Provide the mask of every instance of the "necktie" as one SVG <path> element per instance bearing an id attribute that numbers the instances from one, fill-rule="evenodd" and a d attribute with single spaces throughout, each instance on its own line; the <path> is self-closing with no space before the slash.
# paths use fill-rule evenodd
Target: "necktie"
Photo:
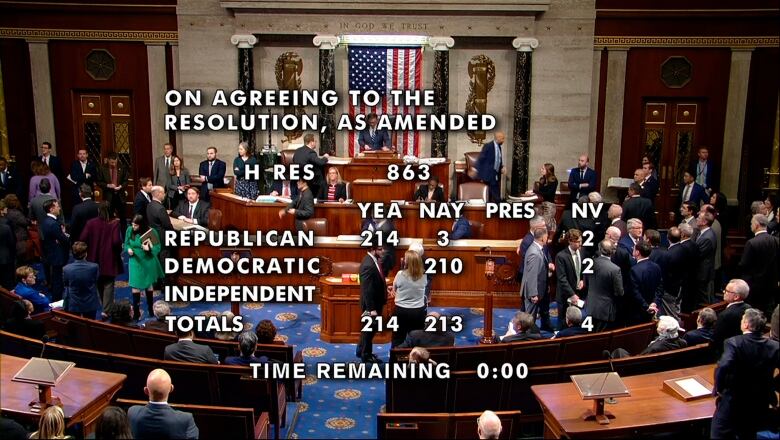
<path id="1" fill-rule="evenodd" d="M 496 142 L 495 144 L 495 162 L 494 167 L 496 172 L 500 171 L 501 165 L 501 147 Z"/>
<path id="2" fill-rule="evenodd" d="M 574 252 L 572 255 L 576 274 L 577 282 L 579 282 L 581 278 L 581 265 L 579 259 L 578 252 Z"/>
<path id="3" fill-rule="evenodd" d="M 49 159 L 47 155 L 45 158 L 44 156 L 44 162 L 48 167 L 49 163 Z"/>
<path id="4" fill-rule="evenodd" d="M 289 197 L 290 195 L 290 188 L 289 183 L 284 183 L 283 186 L 283 194 L 282 192 L 283 197 Z"/>
<path id="5" fill-rule="evenodd" d="M 111 168 L 111 180 L 113 185 L 117 185 L 117 169 L 115 168 Z"/>
<path id="6" fill-rule="evenodd" d="M 5 184 L 6 178 L 5 173 L 6 175 L 5 171 L 1 172 L 0 173 L 0 181 L 1 181 L 4 186 Z"/>
<path id="7" fill-rule="evenodd" d="M 191 203 L 189 206 L 189 211 L 188 216 L 191 220 L 193 216 L 193 206 Z"/>
<path id="8" fill-rule="evenodd" d="M 684 192 L 683 199 L 683 201 L 689 201 L 690 197 L 691 187 L 691 185 L 686 185 Z"/>
<path id="9" fill-rule="evenodd" d="M 698 183 L 701 185 L 706 185 L 705 178 L 706 162 L 703 163 L 700 161 L 697 166 L 697 172 L 696 183 Z"/>
<path id="10" fill-rule="evenodd" d="M 170 167 L 170 158 L 166 157 L 165 160 L 165 165 L 166 169 L 169 169 Z"/>
<path id="11" fill-rule="evenodd" d="M 85 175 L 86 173 L 86 162 L 81 162 L 82 171 Z"/>
<path id="12" fill-rule="evenodd" d="M 375 140 L 375 131 L 376 130 L 372 129 L 370 130 L 370 134 L 372 141 Z"/>
<path id="13" fill-rule="evenodd" d="M 585 172 L 584 170 L 580 170 L 580 179 L 581 181 L 584 180 L 584 176 Z"/>
<path id="14" fill-rule="evenodd" d="M 213 161 L 209 161 L 208 174 L 208 176 L 211 176 L 212 169 L 213 163 Z"/>

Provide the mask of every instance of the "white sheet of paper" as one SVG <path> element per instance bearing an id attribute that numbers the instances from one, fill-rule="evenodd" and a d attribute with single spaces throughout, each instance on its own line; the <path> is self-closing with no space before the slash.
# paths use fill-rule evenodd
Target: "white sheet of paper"
<path id="1" fill-rule="evenodd" d="M 64 299 L 63 299 L 49 304 L 50 308 L 56 308 L 61 309 L 64 305 Z"/>
<path id="2" fill-rule="evenodd" d="M 687 378 L 689 379 L 680 380 L 676 382 L 680 387 L 692 396 L 696 397 L 711 394 L 711 391 L 709 390 L 696 380 L 692 378 Z"/>

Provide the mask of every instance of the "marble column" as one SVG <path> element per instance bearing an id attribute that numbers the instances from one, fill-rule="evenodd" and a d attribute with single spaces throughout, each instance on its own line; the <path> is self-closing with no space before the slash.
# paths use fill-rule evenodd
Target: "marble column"
<path id="1" fill-rule="evenodd" d="M 451 37 L 430 37 L 428 44 L 433 48 L 435 57 L 434 62 L 433 81 L 434 101 L 433 114 L 438 115 L 446 115 L 449 111 L 449 49 L 454 46 L 454 39 Z M 448 132 L 445 130 L 437 130 L 432 133 L 431 151 L 429 156 L 433 157 L 447 157 Z"/>
<path id="2" fill-rule="evenodd" d="M 172 88 L 178 90 L 180 87 L 180 79 L 179 56 L 179 48 L 178 41 L 168 43 L 171 45 L 171 56 L 173 79 Z M 183 145 L 182 140 L 182 131 L 175 131 L 174 138 L 175 136 L 175 144 L 177 152 L 181 150 Z M 181 110 L 177 107 L 174 112 L 179 115 Z M 158 155 L 163 155 L 162 149 Z"/>
<path id="3" fill-rule="evenodd" d="M 625 89 L 625 80 L 628 48 L 608 48 L 605 99 L 603 145 L 602 157 L 594 160 L 601 160 L 601 189 L 603 194 L 609 178 L 619 176 L 620 168 L 620 158 L 622 143 L 623 112 Z M 617 193 L 610 194 L 612 199 L 617 200 Z"/>
<path id="4" fill-rule="evenodd" d="M 730 205 L 738 204 L 739 176 L 741 164 L 743 144 L 743 138 L 746 108 L 752 49 L 734 48 L 732 52 L 726 113 L 728 116 L 725 121 L 722 159 L 722 163 L 730 166 L 721 166 L 721 174 L 720 187 L 725 194 Z"/>
<path id="5" fill-rule="evenodd" d="M 319 91 L 334 90 L 336 85 L 335 66 L 335 50 L 339 43 L 339 38 L 334 35 L 316 35 L 313 40 L 314 45 L 319 48 Z M 320 154 L 336 154 L 335 126 L 334 108 L 320 103 L 319 110 L 319 115 L 321 120 L 321 124 L 325 127 L 324 131 L 320 130 Z"/>
<path id="6" fill-rule="evenodd" d="M 147 54 L 148 73 L 150 106 L 150 120 L 152 149 L 155 157 L 162 154 L 164 144 L 168 142 L 170 138 L 169 134 L 164 127 L 164 116 L 168 110 L 165 100 L 165 95 L 167 91 L 166 47 L 164 42 L 146 42 Z"/>
<path id="7" fill-rule="evenodd" d="M 232 44 L 236 45 L 238 49 L 238 88 L 248 93 L 248 92 L 254 88 L 253 72 L 252 50 L 258 39 L 253 34 L 238 34 L 232 36 L 230 40 Z M 256 150 L 256 136 L 255 131 L 239 130 L 239 141 L 248 143 L 250 152 L 254 153 Z M 255 113 L 253 107 L 247 103 L 240 108 L 240 115 L 251 115 Z"/>
<path id="8" fill-rule="evenodd" d="M 517 52 L 515 82 L 514 117 L 512 139 L 512 156 L 511 185 L 507 195 L 518 196 L 526 191 L 528 180 L 530 131 L 531 121 L 531 84 L 532 62 L 532 51 L 540 45 L 536 38 L 515 38 L 512 43 Z"/>
<path id="9" fill-rule="evenodd" d="M 30 57 L 32 86 L 35 117 L 37 142 L 38 146 L 43 142 L 47 141 L 51 143 L 56 155 L 57 145 L 55 137 L 55 130 L 50 67 L 49 63 L 48 40 L 28 40 L 28 45 Z"/>

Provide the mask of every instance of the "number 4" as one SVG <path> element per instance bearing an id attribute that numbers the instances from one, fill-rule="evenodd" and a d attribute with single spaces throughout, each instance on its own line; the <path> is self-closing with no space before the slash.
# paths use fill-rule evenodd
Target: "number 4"
<path id="1" fill-rule="evenodd" d="M 581 325 L 582 328 L 584 328 L 590 332 L 592 332 L 594 327 L 591 316 L 587 316 L 583 321 Z"/>

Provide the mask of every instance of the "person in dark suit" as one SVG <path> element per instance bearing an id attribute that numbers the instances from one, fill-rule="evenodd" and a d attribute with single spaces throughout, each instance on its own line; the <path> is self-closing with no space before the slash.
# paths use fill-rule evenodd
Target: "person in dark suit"
<path id="1" fill-rule="evenodd" d="M 683 175 L 683 182 L 680 188 L 680 203 L 689 202 L 698 208 L 700 205 L 709 201 L 705 188 L 701 185 L 695 182 L 694 176 L 687 170 Z"/>
<path id="2" fill-rule="evenodd" d="M 73 184 L 73 196 L 74 204 L 77 204 L 81 202 L 80 193 L 81 185 L 85 184 L 92 187 L 98 174 L 97 172 L 97 168 L 94 162 L 88 160 L 88 156 L 87 149 L 78 149 L 77 158 L 71 165 L 69 174 L 66 178 Z"/>
<path id="3" fill-rule="evenodd" d="M 643 238 L 643 222 L 637 218 L 629 218 L 627 221 L 627 235 L 622 235 L 617 244 L 633 257 L 633 253 L 635 248 L 638 243 L 642 242 Z"/>
<path id="4" fill-rule="evenodd" d="M 496 132 L 494 136 L 494 140 L 483 145 L 476 164 L 477 174 L 478 178 L 489 187 L 489 197 L 491 202 L 499 202 L 501 198 L 500 178 L 505 172 L 503 157 L 502 146 L 505 140 L 505 136 L 503 132 Z"/>
<path id="5" fill-rule="evenodd" d="M 43 209 L 47 214 L 39 228 L 42 236 L 42 249 L 43 257 L 47 278 L 50 283 L 52 300 L 55 302 L 63 298 L 63 267 L 67 262 L 68 258 L 69 236 L 63 231 L 64 227 L 57 221 L 57 217 L 61 214 L 61 210 L 59 202 L 55 200 L 48 200 L 43 204 Z"/>
<path id="6" fill-rule="evenodd" d="M 582 312 L 577 306 L 568 306 L 566 310 L 564 319 L 565 323 L 562 329 L 553 336 L 553 339 L 558 339 L 566 337 L 580 335 L 588 333 L 588 330 L 582 326 Z M 559 311 L 559 320 L 561 320 L 560 313 Z"/>
<path id="7" fill-rule="evenodd" d="M 471 238 L 471 227 L 469 222 L 467 218 L 462 214 L 458 219 L 453 222 L 452 232 L 450 235 L 450 240 L 466 239 Z"/>
<path id="8" fill-rule="evenodd" d="M 17 243 L 16 236 L 11 226 L 2 215 L 2 211 L 6 210 L 4 202 L 0 200 L 0 286 L 9 290 L 13 289 L 15 280 L 14 275 L 16 266 L 17 252 Z"/>
<path id="9" fill-rule="evenodd" d="M 641 190 L 640 185 L 633 183 L 629 186 L 628 197 L 623 204 L 623 212 L 621 218 L 625 221 L 631 218 L 635 218 L 640 219 L 645 227 L 651 229 L 655 229 L 656 222 L 654 209 L 651 200 L 640 196 Z"/>
<path id="10" fill-rule="evenodd" d="M 360 151 L 389 151 L 393 149 L 391 143 L 390 135 L 387 129 L 377 129 L 378 120 L 378 116 L 374 113 L 367 114 L 366 121 L 369 127 L 359 132 L 358 138 L 358 142 L 360 146 Z"/>
<path id="11" fill-rule="evenodd" d="M 614 253 L 617 246 L 608 238 L 599 243 L 599 256 L 593 260 L 593 273 L 587 276 L 588 294 L 586 307 L 592 319 L 594 332 L 607 330 L 612 327 L 617 319 L 617 299 L 623 296 L 624 292 L 620 268 L 609 260 Z"/>
<path id="12" fill-rule="evenodd" d="M 152 180 L 146 177 L 139 178 L 139 190 L 136 194 L 134 202 L 133 216 L 140 215 L 147 219 L 147 208 L 151 200 Z"/>
<path id="13" fill-rule="evenodd" d="M 8 167 L 8 163 L 6 159 L 0 156 L 0 198 L 4 198 L 7 194 L 16 194 L 18 187 L 18 179 L 14 172 Z"/>
<path id="14" fill-rule="evenodd" d="M 715 379 L 716 407 L 711 426 L 711 437 L 716 439 L 727 438 L 754 439 L 758 431 L 764 430 L 771 426 L 773 416 L 769 408 L 777 405 L 774 372 L 780 365 L 780 349 L 777 341 L 763 337 L 762 333 L 767 320 L 759 310 L 748 308 L 743 314 L 740 324 L 741 334 L 725 341 L 723 354 L 719 361 L 715 371 Z"/>
<path id="15" fill-rule="evenodd" d="M 547 280 L 550 263 L 544 250 L 548 236 L 546 228 L 539 228 L 534 231 L 534 241 L 529 247 L 524 256 L 524 270 L 521 284 L 520 293 L 523 300 L 523 304 L 524 310 L 532 316 L 534 321 L 539 317 L 541 318 L 541 327 L 546 330 L 551 329 L 549 319 L 549 294 L 547 291 Z"/>
<path id="16" fill-rule="evenodd" d="M 697 308 L 696 273 L 698 262 L 698 255 L 699 251 L 696 243 L 693 237 L 693 229 L 688 223 L 682 223 L 678 226 L 680 234 L 680 240 L 678 246 L 680 246 L 678 257 L 682 257 L 674 261 L 681 261 L 682 280 L 680 293 L 681 307 L 681 311 L 688 314 Z"/>
<path id="17" fill-rule="evenodd" d="M 127 171 L 118 164 L 118 156 L 115 152 L 111 152 L 107 157 L 108 164 L 100 167 L 98 181 L 103 193 L 103 200 L 108 202 L 114 216 L 119 217 L 122 230 L 126 224 L 124 209 L 124 204 L 125 188 L 128 182 Z"/>
<path id="18" fill-rule="evenodd" d="M 273 196 L 277 196 L 286 197 L 291 199 L 295 199 L 298 194 L 298 190 L 296 182 L 294 182 L 287 180 L 282 181 L 280 180 L 275 180 L 271 186 L 271 191 L 269 195 Z"/>
<path id="19" fill-rule="evenodd" d="M 385 250 L 381 247 L 375 246 L 370 249 L 360 265 L 359 273 L 360 277 L 361 305 L 362 316 L 381 317 L 383 308 L 386 302 L 387 286 L 384 273 L 381 268 L 381 260 Z M 359 344 L 357 346 L 356 355 L 364 362 L 381 363 L 380 359 L 373 354 L 373 339 L 376 332 L 376 322 L 372 322 L 369 331 L 361 332 Z"/>
<path id="20" fill-rule="evenodd" d="M 542 229 L 546 230 L 546 223 L 543 217 L 539 216 L 534 216 L 529 222 L 529 230 L 522 240 L 516 251 L 516 252 L 519 257 L 519 265 L 517 273 L 517 278 L 518 282 L 521 282 L 524 272 L 525 256 L 529 248 L 534 241 L 534 232 L 538 229 Z"/>
<path id="21" fill-rule="evenodd" d="M 568 183 L 570 194 L 570 202 L 573 203 L 581 197 L 586 195 L 591 192 L 597 190 L 596 185 L 597 178 L 595 170 L 589 168 L 589 159 L 587 155 L 581 155 L 578 160 L 578 166 L 570 170 Z"/>
<path id="22" fill-rule="evenodd" d="M 584 299 L 586 292 L 585 280 L 582 272 L 583 264 L 583 257 L 580 251 L 581 245 L 581 232 L 576 229 L 570 229 L 567 234 L 568 242 L 568 246 L 557 254 L 555 258 L 556 276 L 557 280 L 556 295 L 556 300 L 558 313 L 558 330 L 563 330 L 566 324 L 561 316 L 561 312 L 565 310 L 571 305 L 576 305 L 580 299 Z"/>
<path id="23" fill-rule="evenodd" d="M 237 339 L 239 346 L 240 356 L 232 356 L 226 357 L 225 362 L 226 365 L 235 365 L 248 366 L 254 363 L 267 363 L 271 360 L 265 356 L 255 357 L 254 355 L 257 348 L 257 336 L 254 331 L 249 330 L 239 334 Z"/>
<path id="24" fill-rule="evenodd" d="M 72 250 L 75 261 L 63 267 L 64 299 L 63 308 L 67 311 L 91 319 L 95 319 L 101 304 L 97 289 L 97 283 L 99 275 L 99 266 L 95 263 L 86 261 L 87 251 L 87 244 L 80 241 L 73 243 Z"/>
<path id="25" fill-rule="evenodd" d="M 63 178 L 63 170 L 62 163 L 59 157 L 52 154 L 52 146 L 50 142 L 46 141 L 41 143 L 41 155 L 34 158 L 34 160 L 45 163 L 51 171 L 51 173 L 55 175 L 60 182 Z"/>
<path id="26" fill-rule="evenodd" d="M 445 198 L 443 190 L 439 185 L 439 179 L 435 176 L 431 176 L 427 184 L 420 185 L 414 195 L 414 200 L 424 202 L 445 202 Z"/>
<path id="27" fill-rule="evenodd" d="M 698 302 L 698 307 L 706 307 L 714 302 L 715 257 L 717 246 L 717 239 L 711 227 L 714 221 L 714 216 L 707 212 L 701 212 L 697 219 L 697 225 L 699 229 L 699 235 L 695 242 L 698 249 L 698 262 L 695 273 L 695 283 L 696 299 Z"/>
<path id="28" fill-rule="evenodd" d="M 295 216 L 295 225 L 297 230 L 302 231 L 304 230 L 304 226 L 303 221 L 311 218 L 314 212 L 314 197 L 305 179 L 297 181 L 298 195 L 287 207 L 280 210 L 279 213 L 279 219 L 283 218 L 287 214 Z"/>
<path id="29" fill-rule="evenodd" d="M 31 314 L 35 311 L 34 306 L 29 300 L 24 299 L 14 301 L 11 305 L 3 327 L 4 331 L 39 340 L 42 338 L 46 331 L 43 321 L 36 319 L 32 319 Z M 1 432 L 0 437 L 4 438 Z"/>
<path id="30" fill-rule="evenodd" d="M 751 221 L 751 229 L 756 236 L 747 241 L 739 264 L 739 268 L 743 278 L 750 287 L 751 297 L 751 305 L 760 310 L 767 316 L 771 316 L 778 294 L 778 274 L 780 270 L 780 240 L 767 233 L 768 218 L 762 214 L 755 214 Z"/>
<path id="31" fill-rule="evenodd" d="M 173 227 L 166 209 L 163 203 L 165 195 L 165 189 L 161 186 L 153 186 L 151 192 L 152 200 L 147 207 L 146 216 L 149 226 L 155 229 L 160 237 L 164 236 L 165 231 L 174 231 Z"/>
<path id="32" fill-rule="evenodd" d="M 199 225 L 205 228 L 208 228 L 208 219 L 210 204 L 207 202 L 200 200 L 200 193 L 196 188 L 192 187 L 187 189 L 186 195 L 187 199 L 180 202 L 173 213 L 178 219 L 191 224 Z"/>
<path id="33" fill-rule="evenodd" d="M 649 170 L 643 168 L 635 170 L 634 178 L 635 182 L 639 184 L 640 188 L 640 196 L 649 200 L 653 204 L 659 188 L 659 182 L 652 175 Z"/>
<path id="34" fill-rule="evenodd" d="M 98 217 L 87 222 L 78 240 L 87 243 L 87 260 L 98 264 L 100 273 L 97 283 L 97 287 L 102 300 L 103 310 L 107 309 L 114 301 L 114 284 L 116 277 L 124 272 L 124 268 L 121 256 L 122 252 L 122 241 L 118 220 L 110 217 L 110 210 L 106 202 L 100 202 L 98 210 Z"/>
<path id="35" fill-rule="evenodd" d="M 408 333 L 403 343 L 398 346 L 398 348 L 431 347 L 447 347 L 454 346 L 455 342 L 455 333 L 447 329 L 440 325 L 435 325 L 432 332 L 421 329 L 413 330 Z M 432 317 L 438 323 L 441 316 L 439 312 L 430 312 L 426 315 Z"/>
<path id="36" fill-rule="evenodd" d="M 344 202 L 347 198 L 346 183 L 342 181 L 340 174 L 337 168 L 333 167 L 330 167 L 327 174 L 326 182 L 322 187 L 318 195 L 318 202 Z"/>
<path id="37" fill-rule="evenodd" d="M 698 160 L 693 163 L 689 172 L 694 176 L 696 183 L 704 187 L 708 194 L 712 191 L 712 188 L 717 186 L 716 181 L 719 174 L 715 168 L 714 164 L 708 158 L 709 156 L 708 147 L 700 146 L 698 152 Z"/>
<path id="38" fill-rule="evenodd" d="M 717 316 L 713 309 L 709 308 L 704 308 L 699 311 L 697 319 L 697 328 L 686 332 L 683 336 L 683 339 L 687 342 L 688 346 L 692 346 L 702 344 L 710 344 L 712 341 L 714 333 L 714 327 L 717 321 Z"/>
<path id="39" fill-rule="evenodd" d="M 71 215 L 71 221 L 69 227 L 69 233 L 73 242 L 78 241 L 85 226 L 88 221 L 98 216 L 98 203 L 93 200 L 93 194 L 91 186 L 85 184 L 81 186 L 79 194 L 81 202 L 73 207 Z"/>
<path id="40" fill-rule="evenodd" d="M 692 202 L 683 202 L 680 207 L 680 222 L 688 224 L 693 230 L 693 235 L 690 237 L 695 241 L 698 237 L 699 231 L 697 225 L 697 219 L 696 215 L 699 211 L 697 206 Z"/>
<path id="41" fill-rule="evenodd" d="M 153 185 L 166 186 L 168 178 L 171 169 L 173 157 L 173 146 L 169 143 L 165 143 L 163 148 L 164 152 L 163 156 L 158 157 L 155 159 L 154 166 Z"/>
<path id="42" fill-rule="evenodd" d="M 170 304 L 163 300 L 154 301 L 152 309 L 153 309 L 154 320 L 149 320 L 144 323 L 143 328 L 147 330 L 170 334 L 169 327 L 165 318 L 171 314 Z"/>
<path id="43" fill-rule="evenodd" d="M 646 229 L 643 234 L 644 241 L 651 245 L 651 249 L 650 260 L 659 265 L 663 273 L 665 273 L 669 270 L 667 261 L 668 255 L 668 249 L 661 246 L 661 240 L 660 233 L 654 229 Z"/>
<path id="44" fill-rule="evenodd" d="M 199 163 L 199 175 L 202 182 L 200 190 L 201 193 L 200 198 L 205 201 L 209 201 L 209 192 L 214 189 L 225 187 L 224 179 L 226 171 L 226 163 L 217 158 L 217 148 L 212 146 L 207 148 L 207 159 Z"/>
<path id="45" fill-rule="evenodd" d="M 694 260 L 686 254 L 686 247 L 680 246 L 681 234 L 680 229 L 675 226 L 669 229 L 667 233 L 667 237 L 669 241 L 669 247 L 664 254 L 665 267 L 659 264 L 662 268 L 664 279 L 664 286 L 665 298 L 668 298 L 668 306 L 673 307 L 673 311 L 679 315 L 681 308 L 683 285 L 687 279 L 690 266 Z M 653 258 L 653 253 L 651 253 L 651 261 Z"/>
<path id="46" fill-rule="evenodd" d="M 638 355 L 644 355 L 656 353 L 660 353 L 687 347 L 687 342 L 679 336 L 679 324 L 677 320 L 670 316 L 660 316 L 656 329 L 658 336 Z"/>
<path id="47" fill-rule="evenodd" d="M 634 316 L 636 323 L 647 322 L 653 314 L 658 314 L 662 310 L 663 288 L 663 277 L 661 267 L 649 259 L 651 252 L 651 246 L 645 242 L 639 242 L 634 249 L 634 258 L 638 261 L 631 269 L 632 284 L 633 290 L 632 295 L 635 301 L 636 306 Z"/>
<path id="48" fill-rule="evenodd" d="M 534 318 L 531 314 L 523 312 L 518 312 L 512 320 L 512 324 L 516 333 L 513 335 L 506 336 L 500 341 L 504 343 L 537 340 L 541 339 L 541 333 L 533 331 L 534 327 Z"/>
<path id="49" fill-rule="evenodd" d="M 725 310 L 719 314 L 715 326 L 711 345 L 718 359 L 723 351 L 723 347 L 724 341 L 741 333 L 740 327 L 740 323 L 745 310 L 751 307 L 745 302 L 750 292 L 749 287 L 745 281 L 740 279 L 732 279 L 727 285 L 724 290 L 724 299 L 728 304 Z"/>
<path id="50" fill-rule="evenodd" d="M 199 430 L 194 421 L 192 414 L 173 409 L 168 403 L 169 394 L 173 391 L 174 387 L 167 372 L 161 369 L 155 369 L 149 373 L 144 391 L 149 397 L 149 403 L 145 405 L 134 405 L 128 409 L 128 418 L 134 439 L 158 439 L 162 438 L 177 439 L 199 439 Z"/>
<path id="51" fill-rule="evenodd" d="M 218 364 L 217 358 L 210 347 L 206 345 L 197 344 L 192 341 L 194 334 L 193 330 L 186 332 L 182 331 L 177 328 L 176 332 L 178 341 L 165 347 L 164 354 L 164 359 L 184 362 L 214 364 Z"/>
<path id="52" fill-rule="evenodd" d="M 615 245 L 614 250 L 610 258 L 611 262 L 618 266 L 621 275 L 623 291 L 629 294 L 618 297 L 615 301 L 617 308 L 617 317 L 621 320 L 613 325 L 622 325 L 626 324 L 625 320 L 630 316 L 631 311 L 634 306 L 632 299 L 633 285 L 631 275 L 631 268 L 636 262 L 633 256 L 633 252 L 629 253 L 624 247 L 618 245 L 620 230 L 615 227 L 608 227 L 606 235 L 606 239 L 610 240 Z"/>
<path id="53" fill-rule="evenodd" d="M 622 205 L 615 204 L 611 204 L 608 210 L 608 218 L 609 222 L 607 227 L 612 226 L 618 228 L 622 236 L 627 235 L 627 226 L 626 222 L 622 219 L 623 209 Z"/>
<path id="54" fill-rule="evenodd" d="M 308 186 L 311 190 L 313 194 L 319 194 L 321 186 L 324 186 L 323 167 L 327 164 L 329 156 L 327 153 L 321 157 L 316 153 L 316 138 L 314 134 L 309 133 L 304 136 L 304 145 L 295 150 L 292 161 L 292 163 L 299 166 L 299 172 L 303 175 L 306 165 L 312 165 L 313 178 L 307 181 Z"/>

